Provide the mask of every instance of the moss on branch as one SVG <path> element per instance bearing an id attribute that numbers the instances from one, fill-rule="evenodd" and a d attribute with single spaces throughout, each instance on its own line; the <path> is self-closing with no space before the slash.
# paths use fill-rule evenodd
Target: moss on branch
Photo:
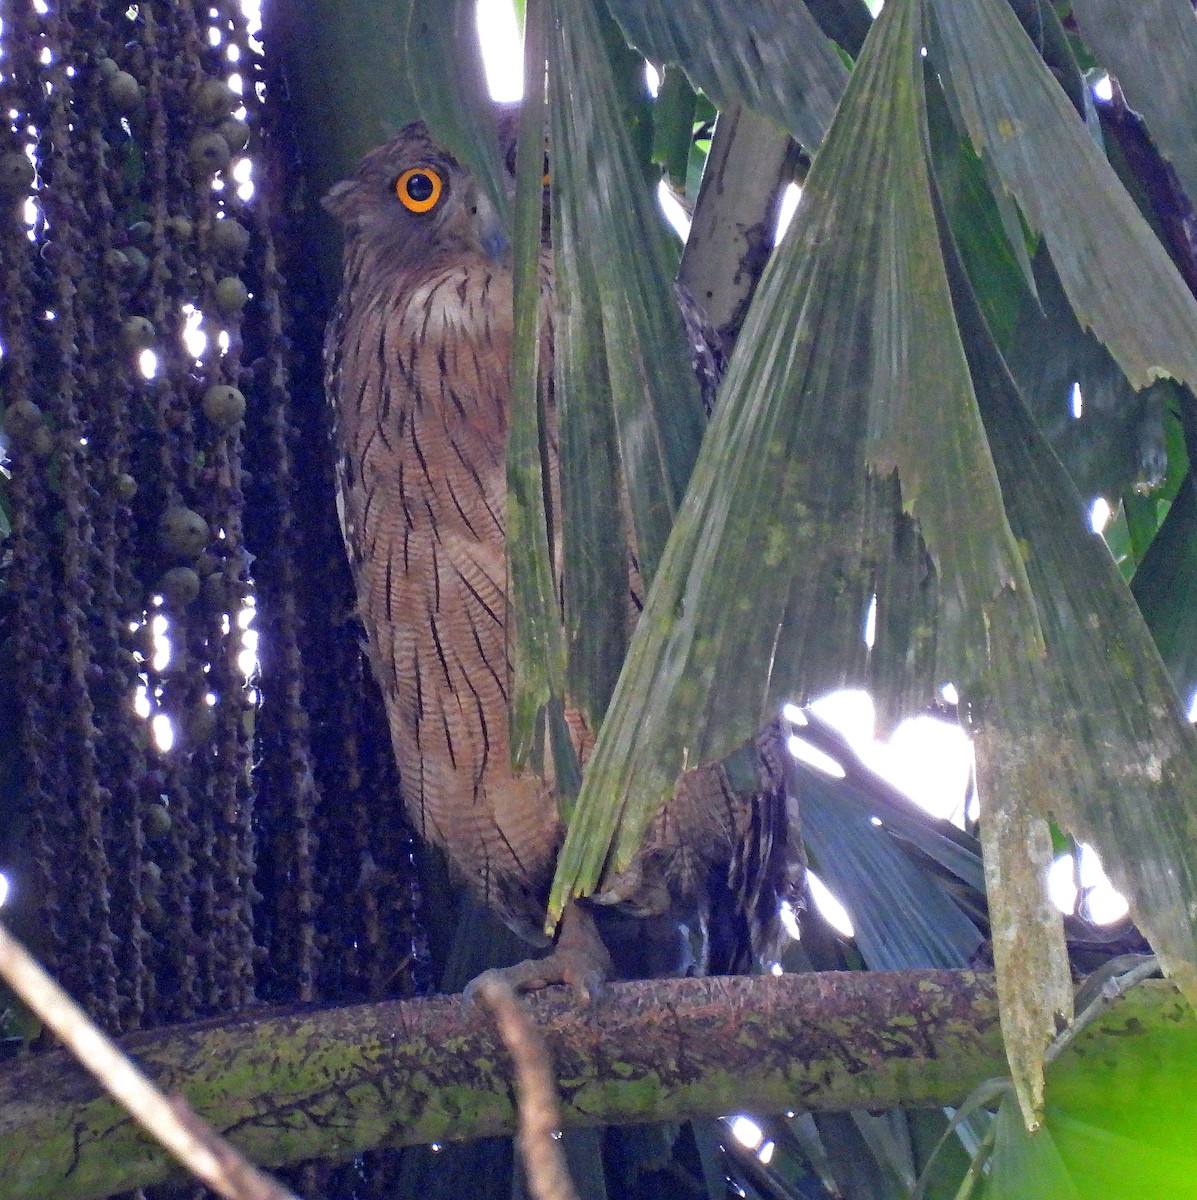
<path id="1" fill-rule="evenodd" d="M 925 971 L 818 974 L 658 981 L 614 986 L 596 1012 L 579 1011 L 562 988 L 530 999 L 534 1019 L 545 1031 L 556 1064 L 566 1126 L 630 1123 L 729 1113 L 945 1105 L 959 1102 L 978 1081 L 1005 1072 L 991 975 L 970 972 Z M 488 1019 L 453 996 L 344 1008 L 262 1013 L 183 1026 L 127 1038 L 124 1045 L 164 1090 L 183 1093 L 198 1111 L 258 1164 L 269 1168 L 314 1157 L 343 1161 L 366 1149 L 510 1133 L 515 1123 L 509 1063 Z M 172 1171 L 167 1159 L 61 1051 L 14 1062 L 0 1073 L 0 1194 L 9 1197 L 85 1200 L 158 1182 Z"/>

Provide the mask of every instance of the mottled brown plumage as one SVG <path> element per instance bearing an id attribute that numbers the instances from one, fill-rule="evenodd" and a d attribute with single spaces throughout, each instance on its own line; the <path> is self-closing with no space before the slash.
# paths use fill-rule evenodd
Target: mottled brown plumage
<path id="1" fill-rule="evenodd" d="M 506 645 L 505 464 L 512 315 L 512 280 L 493 206 L 473 177 L 429 140 L 421 125 L 413 126 L 366 158 L 354 178 L 338 186 L 326 202 L 345 229 L 343 290 L 327 342 L 328 390 L 335 408 L 340 511 L 374 671 L 383 691 L 407 809 L 421 835 L 438 845 L 484 901 L 525 936 L 542 940 L 544 900 L 562 833 L 551 788 L 535 773 L 512 773 L 507 741 L 509 664 Z M 408 212 L 396 194 L 396 179 L 417 165 L 435 170 L 443 181 L 440 201 L 428 212 Z"/>
<path id="2" fill-rule="evenodd" d="M 505 462 L 512 328 L 512 279 L 494 209 L 479 184 L 416 124 L 366 157 L 354 177 L 336 187 L 325 203 L 342 223 L 345 237 L 343 288 L 326 344 L 328 394 L 335 411 L 340 511 L 373 667 L 383 692 L 407 810 L 421 835 L 440 846 L 475 894 L 529 940 L 542 940 L 544 907 L 562 832 L 551 784 L 532 772 L 512 773 L 508 747 L 509 664 L 506 643 Z M 645 851 L 620 886 L 624 906 L 642 913 L 676 911 L 679 902 L 706 909 L 710 879 L 758 924 L 774 925 L 787 862 L 785 794 L 774 773 L 776 755 L 764 747 L 767 802 L 735 795 L 722 768 L 691 771 L 680 783 L 676 800 L 650 829 Z M 548 249 L 542 273 L 543 385 L 551 388 L 553 295 Z M 419 198 L 402 201 L 396 187 L 409 187 L 414 168 Z M 581 720 L 570 714 L 575 736 Z"/>

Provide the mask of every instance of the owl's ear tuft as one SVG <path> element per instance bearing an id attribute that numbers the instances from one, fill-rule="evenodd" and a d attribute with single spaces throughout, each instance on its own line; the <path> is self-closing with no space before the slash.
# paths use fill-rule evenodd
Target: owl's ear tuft
<path id="1" fill-rule="evenodd" d="M 351 179 L 337 182 L 321 200 L 322 206 L 334 216 L 345 223 L 349 220 L 351 207 L 351 194 L 355 186 L 355 181 Z"/>

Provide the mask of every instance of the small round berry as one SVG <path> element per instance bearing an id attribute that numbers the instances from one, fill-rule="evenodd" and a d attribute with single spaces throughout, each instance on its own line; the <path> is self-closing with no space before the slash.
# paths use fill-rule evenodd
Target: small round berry
<path id="1" fill-rule="evenodd" d="M 129 263 L 131 272 L 135 281 L 140 281 L 148 274 L 150 266 L 149 258 L 139 247 L 131 246 L 123 251 Z"/>
<path id="2" fill-rule="evenodd" d="M 210 538 L 210 527 L 201 515 L 184 506 L 172 506 L 161 515 L 158 528 L 159 542 L 163 550 L 170 556 L 185 559 L 195 559 L 206 547 Z"/>
<path id="3" fill-rule="evenodd" d="M 176 609 L 184 608 L 198 598 L 201 588 L 201 583 L 198 573 L 190 566 L 177 566 L 171 568 L 164 573 L 158 583 L 158 589 L 167 604 Z"/>
<path id="4" fill-rule="evenodd" d="M 19 151 L 13 151 L 0 156 L 0 194 L 8 196 L 17 196 L 29 190 L 35 179 L 35 168 L 27 155 Z"/>
<path id="5" fill-rule="evenodd" d="M 156 333 L 153 323 L 143 316 L 133 316 L 126 319 L 122 324 L 120 337 L 123 347 L 131 353 L 139 353 L 149 348 L 154 344 Z"/>
<path id="6" fill-rule="evenodd" d="M 44 415 L 40 407 L 30 399 L 19 399 L 11 404 L 4 410 L 3 421 L 4 432 L 17 443 L 25 442 L 36 429 L 43 427 Z"/>
<path id="7" fill-rule="evenodd" d="M 238 276 L 226 276 L 217 282 L 215 290 L 215 301 L 217 309 L 225 318 L 234 318 L 242 312 L 249 299 L 248 288 Z"/>
<path id="8" fill-rule="evenodd" d="M 127 72 L 119 70 L 107 79 L 106 86 L 109 97 L 118 113 L 126 115 L 136 112 L 142 101 L 142 89 L 135 77 Z"/>
<path id="9" fill-rule="evenodd" d="M 189 157 L 193 168 L 199 175 L 213 175 L 225 169 L 230 162 L 231 154 L 228 144 L 219 133 L 211 132 L 197 135 L 192 139 L 189 149 Z"/>
<path id="10" fill-rule="evenodd" d="M 103 265 L 110 274 L 117 276 L 123 276 L 130 271 L 131 265 L 129 258 L 124 251 L 114 248 L 109 248 L 103 255 Z"/>
<path id="11" fill-rule="evenodd" d="M 245 150 L 249 143 L 250 137 L 250 130 L 247 124 L 234 117 L 230 116 L 218 124 L 216 129 L 229 146 L 231 151 L 235 153 Z"/>
<path id="12" fill-rule="evenodd" d="M 222 431 L 232 430 L 243 420 L 246 409 L 246 399 L 242 392 L 233 386 L 220 384 L 209 387 L 204 393 L 202 399 L 202 408 L 206 418 L 218 429 Z"/>
<path id="13" fill-rule="evenodd" d="M 194 106 L 196 114 L 203 120 L 216 121 L 231 113 L 240 103 L 239 98 L 224 80 L 214 79 L 206 79 L 196 89 L 194 95 Z"/>
<path id="14" fill-rule="evenodd" d="M 152 839 L 158 839 L 169 833 L 172 825 L 171 815 L 166 805 L 159 803 L 154 803 L 146 806 L 142 814 L 142 822 L 145 835 Z"/>
<path id="15" fill-rule="evenodd" d="M 234 263 L 240 260 L 249 245 L 250 233 L 241 223 L 231 218 L 224 218 L 213 225 L 211 235 L 211 244 L 216 255 L 224 261 Z"/>

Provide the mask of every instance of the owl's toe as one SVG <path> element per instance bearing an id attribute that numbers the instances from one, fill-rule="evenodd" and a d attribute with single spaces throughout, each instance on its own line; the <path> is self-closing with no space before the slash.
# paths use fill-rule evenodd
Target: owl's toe
<path id="1" fill-rule="evenodd" d="M 581 1005 L 588 1007 L 599 1003 L 605 983 L 613 976 L 612 962 L 590 914 L 576 903 L 570 903 L 563 914 L 557 942 L 549 954 L 542 958 L 524 960 L 509 967 L 492 969 L 479 975 L 466 986 L 462 995 L 467 1004 L 474 1004 L 488 981 L 501 980 L 517 993 L 525 993 L 560 984 L 569 985 Z"/>

